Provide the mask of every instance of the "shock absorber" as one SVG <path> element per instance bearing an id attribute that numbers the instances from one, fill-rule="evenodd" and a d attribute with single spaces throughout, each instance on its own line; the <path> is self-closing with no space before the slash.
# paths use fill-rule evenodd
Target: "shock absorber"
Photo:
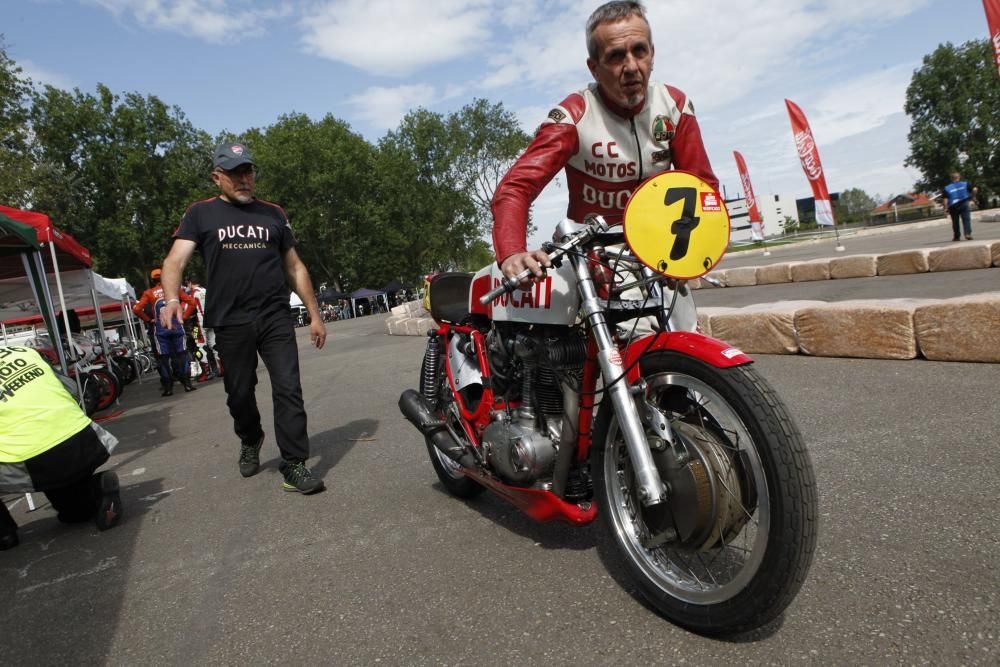
<path id="1" fill-rule="evenodd" d="M 441 359 L 440 335 L 433 331 L 429 336 L 424 358 L 420 382 L 420 393 L 433 405 L 437 404 Z"/>

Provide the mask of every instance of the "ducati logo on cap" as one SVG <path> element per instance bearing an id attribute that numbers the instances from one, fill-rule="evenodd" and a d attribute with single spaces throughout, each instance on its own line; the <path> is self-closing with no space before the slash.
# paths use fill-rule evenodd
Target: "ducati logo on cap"
<path id="1" fill-rule="evenodd" d="M 236 155 L 242 155 L 243 151 L 243 147 L 237 144 L 231 146 L 231 151 Z"/>

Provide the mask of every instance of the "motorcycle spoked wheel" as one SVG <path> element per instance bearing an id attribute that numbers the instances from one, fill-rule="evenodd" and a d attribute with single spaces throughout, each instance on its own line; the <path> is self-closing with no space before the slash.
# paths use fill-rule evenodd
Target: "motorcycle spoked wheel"
<path id="1" fill-rule="evenodd" d="M 132 383 L 135 379 L 136 373 L 135 369 L 130 358 L 123 356 L 117 356 L 110 358 L 114 366 L 115 373 L 119 378 L 122 384 L 125 385 Z"/>
<path id="2" fill-rule="evenodd" d="M 93 376 L 91 372 L 81 372 L 79 376 L 80 385 L 83 393 L 83 407 L 85 412 L 88 417 L 97 412 L 101 396 L 102 390 L 101 383 Z"/>
<path id="3" fill-rule="evenodd" d="M 121 384 L 114 374 L 103 368 L 95 368 L 89 372 L 93 382 L 95 382 L 98 388 L 98 398 L 96 406 L 96 411 L 100 411 L 106 409 L 111 406 L 121 393 Z"/>
<path id="4" fill-rule="evenodd" d="M 462 473 L 460 465 L 445 455 L 425 436 L 425 442 L 432 465 L 441 483 L 451 495 L 467 499 L 475 497 L 485 491 L 484 487 Z M 434 396 L 425 396 L 432 406 L 435 418 L 448 421 L 457 433 L 462 434 L 461 425 L 457 423 L 457 417 L 452 413 L 454 402 L 450 394 L 450 388 L 443 366 L 443 358 L 439 357 L 441 364 L 438 369 L 435 387 Z M 423 380 L 427 375 L 429 350 L 422 361 L 419 386 L 423 387 Z"/>
<path id="5" fill-rule="evenodd" d="M 777 617 L 794 598 L 805 579 L 815 547 L 817 532 L 815 477 L 801 435 L 775 391 L 749 366 L 718 369 L 692 358 L 671 352 L 647 354 L 640 362 L 641 374 L 648 384 L 650 400 L 670 419 L 679 449 L 653 453 L 662 478 L 671 484 L 672 494 L 667 508 L 644 509 L 638 500 L 631 463 L 610 401 L 602 401 L 594 426 L 591 465 L 600 514 L 642 595 L 663 615 L 676 624 L 705 635 L 737 634 L 763 626 Z M 678 450 L 684 453 L 671 469 L 664 462 Z"/>

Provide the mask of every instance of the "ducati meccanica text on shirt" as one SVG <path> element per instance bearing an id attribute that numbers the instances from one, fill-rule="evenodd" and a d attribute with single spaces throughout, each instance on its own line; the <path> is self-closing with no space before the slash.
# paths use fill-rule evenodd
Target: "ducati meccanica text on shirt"
<path id="1" fill-rule="evenodd" d="M 179 239 L 194 241 L 202 253 L 207 272 L 206 282 L 212 293 L 204 315 L 206 328 L 249 323 L 262 315 L 284 309 L 287 313 L 290 294 L 282 262 L 283 253 L 297 244 L 284 211 L 277 205 L 256 199 L 245 205 L 232 203 L 217 197 L 193 204 L 186 212 L 174 236 Z"/>

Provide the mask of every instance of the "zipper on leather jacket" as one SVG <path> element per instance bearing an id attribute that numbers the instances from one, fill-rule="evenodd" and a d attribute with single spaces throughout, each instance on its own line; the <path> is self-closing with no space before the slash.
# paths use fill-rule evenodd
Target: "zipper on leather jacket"
<path id="1" fill-rule="evenodd" d="M 643 169 L 643 156 L 641 150 L 641 144 L 639 139 L 635 122 L 635 118 L 634 116 L 630 119 L 630 123 L 633 136 L 635 140 L 637 151 L 638 173 L 638 182 L 642 182 L 644 180 Z"/>

